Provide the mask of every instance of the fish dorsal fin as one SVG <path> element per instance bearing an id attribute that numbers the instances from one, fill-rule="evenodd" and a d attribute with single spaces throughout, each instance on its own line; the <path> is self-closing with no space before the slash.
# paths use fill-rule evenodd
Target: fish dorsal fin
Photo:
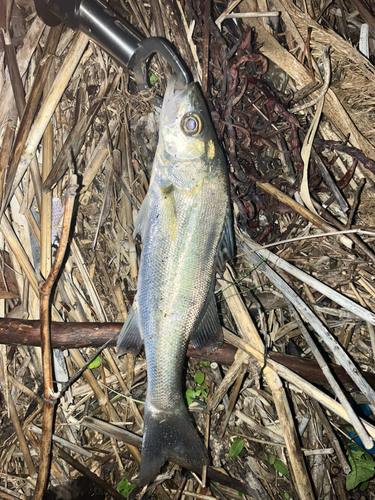
<path id="1" fill-rule="evenodd" d="M 127 318 L 119 334 L 117 345 L 117 355 L 118 357 L 128 352 L 137 355 L 142 347 L 143 340 L 142 335 L 140 331 L 139 324 L 139 316 L 137 304 L 136 299 L 135 300 Z"/>
<path id="2" fill-rule="evenodd" d="M 217 258 L 217 266 L 220 271 L 225 271 L 225 262 L 235 257 L 234 238 L 232 224 L 232 218 L 230 213 L 226 219 L 225 223 L 222 237 L 221 242 L 218 249 Z"/>
<path id="3" fill-rule="evenodd" d="M 139 234 L 143 240 L 143 235 L 145 227 L 149 217 L 149 212 L 150 198 L 149 194 L 147 194 L 144 199 L 138 213 L 134 227 L 133 238 L 134 240 Z"/>
<path id="4" fill-rule="evenodd" d="M 215 297 L 212 289 L 209 294 L 201 321 L 197 331 L 191 336 L 191 341 L 200 354 L 206 354 L 213 351 L 219 347 L 220 347 L 223 342 L 223 338 L 222 327 L 221 327 L 217 310 Z"/>

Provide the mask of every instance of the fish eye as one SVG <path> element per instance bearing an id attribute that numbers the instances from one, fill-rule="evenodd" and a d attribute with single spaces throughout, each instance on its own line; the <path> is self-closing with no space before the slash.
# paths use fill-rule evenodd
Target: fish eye
<path id="1" fill-rule="evenodd" d="M 189 113 L 182 118 L 181 125 L 181 127 L 183 131 L 187 136 L 194 137 L 198 135 L 201 132 L 202 128 L 202 123 L 200 118 L 197 114 Z"/>

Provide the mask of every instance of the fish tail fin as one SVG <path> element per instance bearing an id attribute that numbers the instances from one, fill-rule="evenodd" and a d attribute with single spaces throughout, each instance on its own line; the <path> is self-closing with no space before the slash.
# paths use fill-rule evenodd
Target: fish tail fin
<path id="1" fill-rule="evenodd" d="M 143 440 L 142 447 L 142 458 L 139 476 L 139 481 L 141 485 L 149 484 L 158 474 L 162 465 L 168 460 L 187 468 L 191 465 L 199 468 L 208 465 L 208 461 L 207 452 L 202 441 L 192 423 L 185 407 L 181 405 L 181 410 L 174 413 L 158 412 L 151 413 L 148 409 L 146 402 Z"/>

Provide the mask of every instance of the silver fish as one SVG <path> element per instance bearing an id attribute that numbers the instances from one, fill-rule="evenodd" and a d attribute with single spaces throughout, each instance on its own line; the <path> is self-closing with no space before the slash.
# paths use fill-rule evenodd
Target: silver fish
<path id="1" fill-rule="evenodd" d="M 144 339 L 148 376 L 141 464 L 139 479 L 141 484 L 148 484 L 155 477 L 167 459 L 179 464 L 200 467 L 207 464 L 207 453 L 190 419 L 182 393 L 182 372 L 189 339 L 201 353 L 209 352 L 220 346 L 223 339 L 214 296 L 214 277 L 216 267 L 223 266 L 223 260 L 231 255 L 233 248 L 227 166 L 203 98 L 197 86 L 192 82 L 181 90 L 175 90 L 176 80 L 172 75 L 166 90 L 160 120 L 159 140 L 153 166 L 149 190 L 139 212 L 135 226 L 135 235 L 140 235 L 143 243 L 137 294 L 129 315 L 120 333 L 117 345 L 117 356 L 127 352 L 138 353 Z"/>

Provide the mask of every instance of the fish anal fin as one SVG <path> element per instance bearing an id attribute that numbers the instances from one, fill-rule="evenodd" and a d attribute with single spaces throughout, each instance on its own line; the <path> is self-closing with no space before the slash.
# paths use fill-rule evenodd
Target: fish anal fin
<path id="1" fill-rule="evenodd" d="M 208 464 L 207 452 L 202 441 L 192 423 L 185 407 L 181 402 L 180 411 L 171 413 L 160 411 L 157 412 L 147 411 L 147 403 L 146 401 L 141 465 L 138 479 L 142 486 L 149 484 L 156 477 L 164 463 L 168 460 L 181 466 L 187 468 L 191 466 L 198 468 Z"/>
<path id="2" fill-rule="evenodd" d="M 137 355 L 141 349 L 143 341 L 139 326 L 139 316 L 136 301 L 135 301 L 123 326 L 119 334 L 117 342 L 117 355 L 118 357 L 126 353 L 131 353 Z"/>
<path id="3" fill-rule="evenodd" d="M 206 304 L 203 317 L 197 330 L 191 337 L 191 341 L 200 354 L 206 354 L 211 352 L 220 347 L 223 342 L 223 337 L 222 328 L 219 320 L 214 293 L 210 291 Z"/>

